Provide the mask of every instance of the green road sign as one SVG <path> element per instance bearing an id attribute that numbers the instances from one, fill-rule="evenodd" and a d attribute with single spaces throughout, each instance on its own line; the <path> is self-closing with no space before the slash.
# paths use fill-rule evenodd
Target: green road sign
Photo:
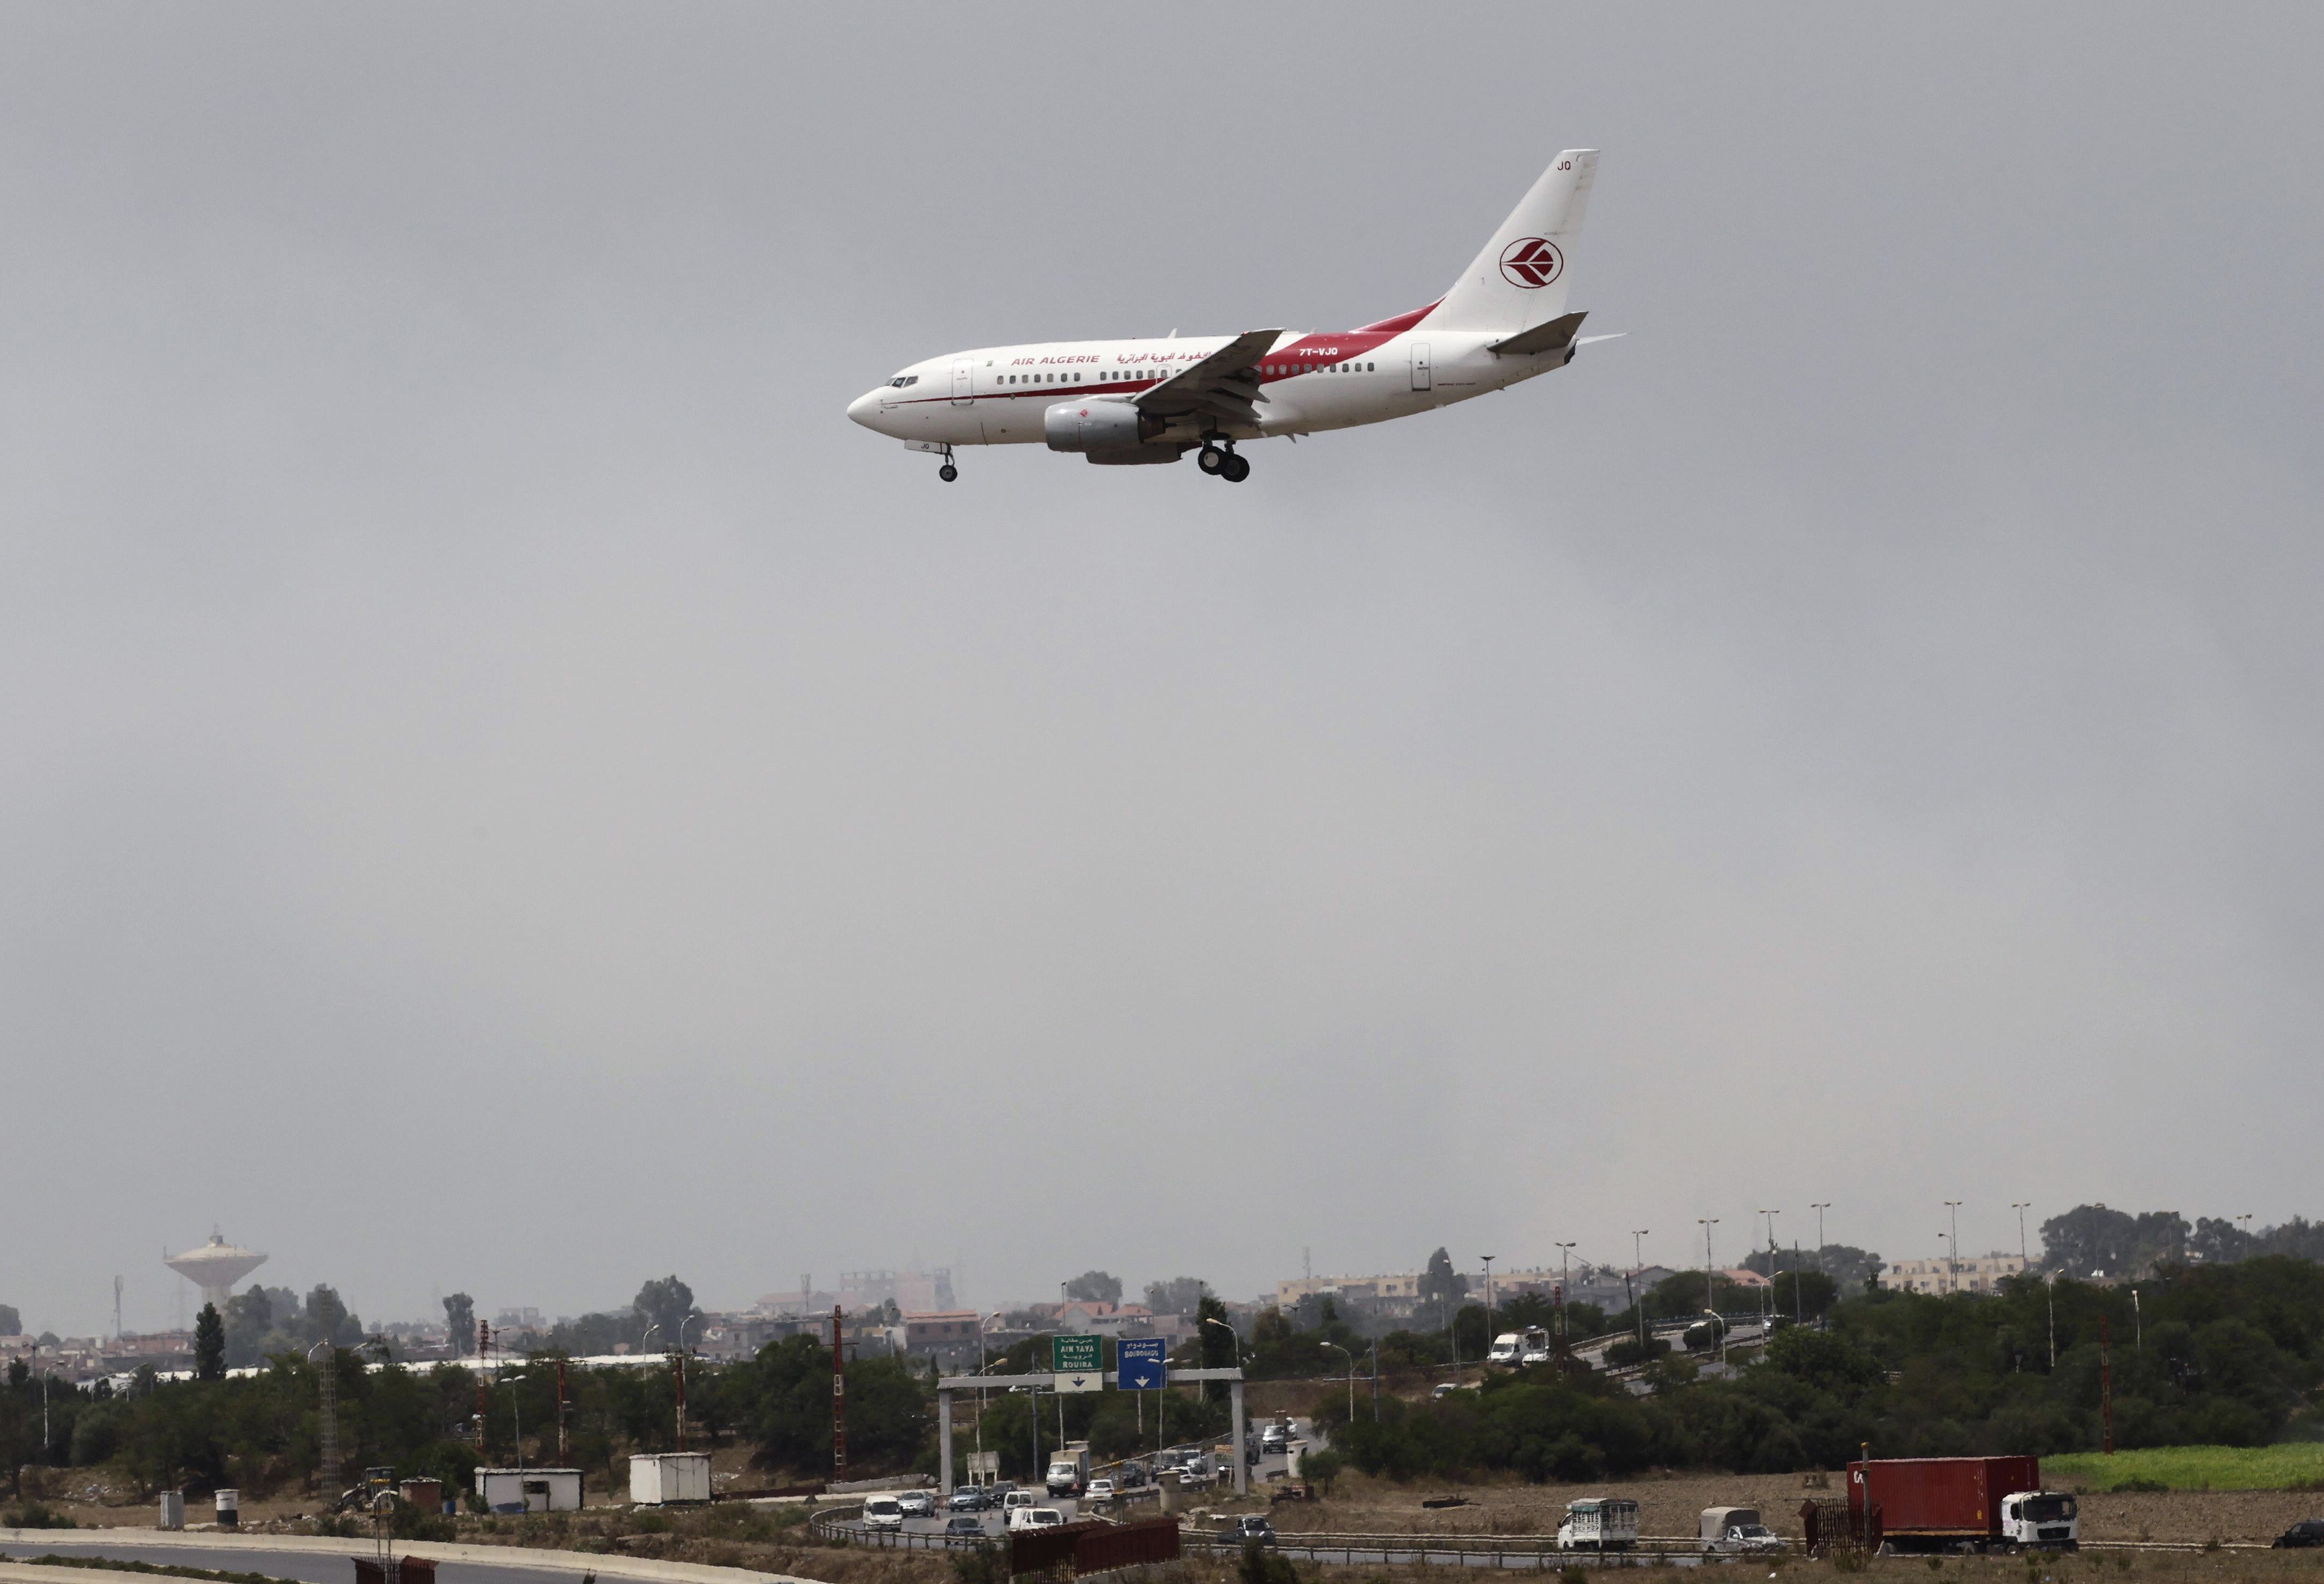
<path id="1" fill-rule="evenodd" d="M 1102 1369 L 1102 1339 L 1094 1335 L 1059 1335 L 1052 1337 L 1052 1354 L 1053 1368 L 1056 1374 L 1094 1376 Z"/>

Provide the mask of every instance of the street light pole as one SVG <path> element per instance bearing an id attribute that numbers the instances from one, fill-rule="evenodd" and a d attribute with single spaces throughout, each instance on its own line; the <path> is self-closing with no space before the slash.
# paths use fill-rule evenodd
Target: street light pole
<path id="1" fill-rule="evenodd" d="M 1647 1347 L 1646 1321 L 1643 1312 L 1643 1299 L 1632 1287 L 1630 1278 L 1626 1277 L 1626 1291 L 1632 1296 L 1632 1305 L 1637 1323 L 1642 1350 Z M 1633 1229 L 1634 1246 L 1634 1259 L 1633 1276 L 1643 1274 L 1642 1246 L 1643 1237 L 1649 1234 L 1649 1229 Z"/>
<path id="2" fill-rule="evenodd" d="M 1712 1236 L 1711 1228 L 1718 1223 L 1719 1218 L 1698 1218 L 1698 1222 L 1704 1227 L 1706 1245 L 1706 1312 L 1710 1314 L 1720 1343 L 1721 1364 L 1725 1363 L 1724 1325 L 1717 1311 L 1713 1269 Z"/>
<path id="3" fill-rule="evenodd" d="M 1496 1256 L 1487 1254 L 1480 1256 L 1483 1264 L 1485 1279 L 1484 1356 L 1480 1360 L 1480 1380 L 1484 1363 L 1489 1361 L 1491 1343 L 1493 1339 L 1492 1320 L 1493 1304 L 1491 1264 Z M 1457 1326 L 1455 1331 L 1455 1375 L 1458 1379 Z"/>
<path id="4" fill-rule="evenodd" d="M 1348 1422 L 1352 1423 L 1354 1408 L 1355 1360 L 1351 1351 L 1340 1344 L 1324 1340 L 1323 1345 L 1342 1352 L 1349 1361 L 1348 1386 Z"/>
<path id="5" fill-rule="evenodd" d="M 1772 1218 L 1775 1214 L 1781 1213 L 1780 1209 L 1761 1209 L 1757 1212 L 1765 1218 L 1767 1230 L 1769 1253 L 1768 1286 L 1763 1303 L 1763 1333 L 1769 1329 L 1774 1311 L 1773 1294 L 1777 1262 L 1777 1250 L 1774 1237 Z"/>
<path id="6" fill-rule="evenodd" d="M 1820 1274 L 1824 1274 L 1824 1249 L 1827 1246 L 1825 1240 L 1823 1211 L 1831 1208 L 1831 1201 L 1815 1201 L 1810 1207 L 1817 1211 L 1819 1248 L 1818 1265 Z"/>
<path id="7" fill-rule="evenodd" d="M 1943 1202 L 1949 1208 L 1950 1233 L 1950 1238 L 1951 1250 L 1948 1274 L 1949 1291 L 1957 1294 L 1959 1288 L 1958 1209 L 1963 1201 L 1948 1200 Z"/>
<path id="8" fill-rule="evenodd" d="M 1559 1330 L 1560 1368 L 1563 1367 L 1564 1357 L 1570 1353 L 1570 1333 L 1566 1318 L 1565 1301 L 1570 1281 L 1570 1250 L 1576 1246 L 1574 1242 L 1563 1241 L 1554 1243 L 1561 1250 L 1561 1280 L 1558 1292 L 1557 1313 Z"/>

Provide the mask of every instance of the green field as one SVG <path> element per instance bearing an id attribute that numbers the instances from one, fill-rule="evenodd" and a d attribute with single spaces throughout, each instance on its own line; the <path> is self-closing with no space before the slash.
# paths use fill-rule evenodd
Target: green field
<path id="1" fill-rule="evenodd" d="M 2145 1449 L 2107 1454 L 2089 1453 L 2044 1457 L 2041 1464 L 2045 1481 L 2061 1477 L 2076 1480 L 2094 1491 L 2108 1490 L 2130 1480 L 2150 1481 L 2175 1490 L 2283 1489 L 2300 1486 L 2324 1488 L 2324 1442 L 2296 1442 L 2256 1448 L 2196 1446 Z"/>

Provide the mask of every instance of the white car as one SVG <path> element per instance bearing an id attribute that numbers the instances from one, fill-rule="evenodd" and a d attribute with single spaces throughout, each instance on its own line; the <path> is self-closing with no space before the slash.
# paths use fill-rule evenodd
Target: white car
<path id="1" fill-rule="evenodd" d="M 1084 1498 L 1092 1504 L 1112 1500 L 1118 1494 L 1115 1481 L 1110 1477 L 1100 1477 L 1090 1480 Z"/>
<path id="2" fill-rule="evenodd" d="M 1062 1525 L 1065 1521 L 1062 1514 L 1058 1509 L 1048 1507 L 1025 1506 L 1011 1510 L 1008 1515 L 1008 1528 L 1011 1531 L 1028 1530 Z"/>
<path id="3" fill-rule="evenodd" d="M 873 1496 L 865 1501 L 862 1510 L 862 1520 L 866 1530 L 900 1530 L 905 1515 L 901 1503 L 895 1496 Z"/>
<path id="4" fill-rule="evenodd" d="M 1723 1552 L 1745 1554 L 1767 1554 L 1785 1550 L 1784 1539 L 1760 1523 L 1729 1527 L 1723 1538 L 1711 1548 Z"/>

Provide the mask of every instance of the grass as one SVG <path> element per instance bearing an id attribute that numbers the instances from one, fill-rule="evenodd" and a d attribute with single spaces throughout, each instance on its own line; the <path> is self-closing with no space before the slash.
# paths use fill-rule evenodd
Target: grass
<path id="1" fill-rule="evenodd" d="M 2063 1476 L 2084 1482 L 2090 1490 L 2110 1490 L 2133 1481 L 2144 1482 L 2132 1488 L 2199 1490 L 2324 1488 L 2324 1442 L 2297 1442 L 2255 1448 L 2201 1446 L 2142 1449 L 2112 1454 L 2087 1453 L 2044 1457 L 2041 1462 L 2045 1479 Z"/>

